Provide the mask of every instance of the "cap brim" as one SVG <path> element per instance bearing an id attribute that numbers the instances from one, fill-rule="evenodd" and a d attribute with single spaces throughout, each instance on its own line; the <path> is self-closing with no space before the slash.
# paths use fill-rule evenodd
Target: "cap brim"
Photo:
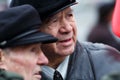
<path id="1" fill-rule="evenodd" d="M 78 4 L 78 2 L 74 2 L 74 3 L 69 4 L 59 9 L 53 13 L 48 16 L 49 17 L 54 15 L 55 14 L 56 14 L 65 9 L 76 4 Z"/>
<path id="2" fill-rule="evenodd" d="M 29 31 L 31 32 L 27 32 L 21 35 L 18 35 L 21 37 L 15 38 L 15 39 L 10 41 L 9 45 L 6 46 L 17 46 L 30 44 L 41 43 L 52 43 L 57 41 L 58 39 L 54 37 L 53 36 L 46 33 L 41 32 L 37 31 L 32 31 L 34 32 Z"/>

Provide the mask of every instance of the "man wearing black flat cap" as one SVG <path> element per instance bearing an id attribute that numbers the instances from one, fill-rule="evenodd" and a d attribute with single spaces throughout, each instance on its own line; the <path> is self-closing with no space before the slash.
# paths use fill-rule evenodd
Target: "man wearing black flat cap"
<path id="1" fill-rule="evenodd" d="M 119 72 L 120 70 L 120 54 L 118 51 L 111 47 L 103 44 L 98 44 L 86 43 L 88 42 L 82 43 L 78 42 L 76 37 L 77 33 L 77 31 L 75 21 L 71 7 L 73 5 L 77 3 L 76 0 L 12 0 L 10 7 L 26 4 L 29 4 L 36 8 L 42 18 L 42 24 L 40 28 L 40 31 L 48 33 L 58 38 L 58 40 L 56 43 L 48 44 L 44 44 L 42 45 L 42 49 L 45 54 L 49 60 L 49 64 L 47 66 L 43 66 L 42 69 L 42 76 L 43 76 L 42 80 L 100 80 L 102 76 L 106 75 L 114 71 L 115 72 Z M 58 74 L 61 73 L 61 75 Z"/>
<path id="2" fill-rule="evenodd" d="M 35 9 L 32 6 L 28 5 L 24 5 L 16 7 L 12 8 L 9 8 L 9 9 L 2 12 L 0 12 L 0 80 L 23 80 L 24 77 L 24 80 L 40 80 L 41 78 L 41 71 L 40 66 L 48 63 L 48 60 L 43 53 L 41 49 L 41 44 L 44 43 L 51 43 L 57 41 L 57 38 L 54 37 L 48 34 L 40 32 L 39 29 L 41 22 L 39 15 Z M 5 71 L 10 71 L 14 73 L 7 72 Z M 16 72 L 19 75 L 15 75 Z M 21 77 L 22 75 L 23 77 L 23 78 Z"/>

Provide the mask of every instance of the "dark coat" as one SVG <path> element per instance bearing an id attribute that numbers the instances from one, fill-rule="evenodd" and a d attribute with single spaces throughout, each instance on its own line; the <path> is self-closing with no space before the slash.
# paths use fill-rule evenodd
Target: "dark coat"
<path id="1" fill-rule="evenodd" d="M 73 54 L 71 56 L 70 54 L 69 66 L 67 72 L 67 76 L 66 80 L 100 80 L 101 77 L 112 72 L 115 72 L 120 71 L 120 53 L 116 50 L 106 45 L 100 44 L 85 43 L 81 43 L 77 42 L 76 48 Z M 42 80 L 46 80 L 44 77 L 46 76 L 44 75 Z M 48 80 L 50 79 L 46 79 Z"/>

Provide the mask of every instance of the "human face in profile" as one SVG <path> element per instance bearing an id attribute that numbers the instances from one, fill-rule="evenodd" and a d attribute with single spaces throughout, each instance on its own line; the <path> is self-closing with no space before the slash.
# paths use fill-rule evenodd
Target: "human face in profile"
<path id="1" fill-rule="evenodd" d="M 41 71 L 40 66 L 43 65 L 47 64 L 48 62 L 48 60 L 43 53 L 40 47 L 42 45 L 40 44 L 32 44 L 34 45 L 29 45 L 16 47 L 7 49 L 4 50 L 4 52 L 0 52 L 2 54 L 1 61 L 2 64 L 0 66 L 7 70 L 18 73 L 19 74 L 23 76 L 24 78 L 24 80 L 40 80 L 41 78 L 41 73 L 40 75 Z"/>

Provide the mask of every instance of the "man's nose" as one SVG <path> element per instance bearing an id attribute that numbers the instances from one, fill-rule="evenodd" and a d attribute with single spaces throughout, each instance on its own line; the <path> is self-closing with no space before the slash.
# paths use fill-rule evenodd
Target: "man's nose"
<path id="1" fill-rule="evenodd" d="M 40 65 L 44 65 L 48 64 L 48 60 L 46 56 L 45 56 L 43 52 L 41 52 L 38 58 L 37 64 L 38 63 Z"/>
<path id="2" fill-rule="evenodd" d="M 61 23 L 60 27 L 61 25 L 60 32 L 70 32 L 72 29 L 71 21 L 70 23 L 68 20 L 64 19 L 62 19 Z"/>

